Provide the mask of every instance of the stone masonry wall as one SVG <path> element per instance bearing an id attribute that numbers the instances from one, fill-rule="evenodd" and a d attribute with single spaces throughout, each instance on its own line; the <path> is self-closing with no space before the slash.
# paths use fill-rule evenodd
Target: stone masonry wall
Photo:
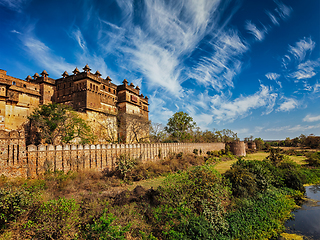
<path id="1" fill-rule="evenodd" d="M 93 169 L 99 171 L 110 170 L 114 169 L 117 157 L 121 154 L 129 154 L 134 158 L 136 158 L 143 162 L 156 161 L 163 159 L 171 153 L 176 153 L 181 152 L 188 153 L 192 153 L 194 149 L 198 149 L 198 152 L 206 153 L 208 151 L 220 150 L 225 148 L 225 143 L 171 143 L 149 144 L 125 144 L 79 145 L 41 145 L 37 146 L 33 145 L 29 145 L 26 149 L 21 133 L 14 131 L 8 132 L 4 131 L 0 131 L 0 175 L 4 175 L 8 177 L 35 177 L 43 173 L 48 170 L 58 170 L 66 172 L 71 170 L 76 171 L 88 169 Z"/>

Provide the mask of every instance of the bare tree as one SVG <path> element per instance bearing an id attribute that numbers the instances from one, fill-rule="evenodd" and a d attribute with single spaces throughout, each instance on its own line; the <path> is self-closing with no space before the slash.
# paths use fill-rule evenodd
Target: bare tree
<path id="1" fill-rule="evenodd" d="M 165 139 L 167 136 L 166 132 L 165 131 L 164 126 L 160 123 L 154 123 L 150 124 L 150 142 L 158 143 Z"/>
<path id="2" fill-rule="evenodd" d="M 119 125 L 120 140 L 121 142 L 132 143 L 136 143 L 149 142 L 149 134 L 150 122 L 141 115 L 129 114 L 125 113 L 121 113 L 118 115 Z"/>

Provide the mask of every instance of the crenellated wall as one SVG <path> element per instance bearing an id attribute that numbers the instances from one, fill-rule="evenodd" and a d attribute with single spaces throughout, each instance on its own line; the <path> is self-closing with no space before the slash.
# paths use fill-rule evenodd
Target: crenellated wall
<path id="1" fill-rule="evenodd" d="M 67 172 L 71 170 L 76 171 L 86 169 L 94 169 L 98 171 L 109 170 L 114 169 L 117 157 L 121 154 L 129 154 L 134 158 L 136 158 L 143 162 L 152 161 L 157 161 L 166 158 L 169 153 L 179 153 L 177 152 L 192 153 L 195 148 L 204 154 L 208 151 L 220 150 L 225 148 L 225 143 L 171 143 L 149 144 L 113 144 L 91 145 L 41 145 L 37 146 L 33 145 L 25 146 L 23 133 L 16 131 L 9 132 L 0 130 L 0 175 L 4 175 L 8 177 L 35 177 L 43 173 L 48 170 L 52 171 L 57 170 Z"/>

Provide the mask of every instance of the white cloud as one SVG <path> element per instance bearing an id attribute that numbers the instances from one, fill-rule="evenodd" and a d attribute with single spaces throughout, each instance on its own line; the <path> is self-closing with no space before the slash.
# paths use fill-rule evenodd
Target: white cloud
<path id="1" fill-rule="evenodd" d="M 270 80 L 277 80 L 280 76 L 280 74 L 274 73 L 267 73 L 265 76 Z"/>
<path id="2" fill-rule="evenodd" d="M 290 98 L 284 98 L 285 100 L 284 102 L 280 104 L 280 107 L 276 110 L 279 111 L 289 111 L 294 109 L 298 107 L 298 105 L 299 105 L 297 100 Z"/>
<path id="3" fill-rule="evenodd" d="M 310 38 L 305 38 L 295 43 L 295 46 L 293 46 L 289 45 L 289 49 L 288 51 L 300 62 L 302 62 L 305 58 L 307 53 L 312 51 L 313 50 L 315 46 L 315 42 L 309 37 Z"/>
<path id="4" fill-rule="evenodd" d="M 275 10 L 283 20 L 284 20 L 288 19 L 291 15 L 293 11 L 291 7 L 284 4 L 280 1 L 275 0 L 274 2 L 277 4 L 277 8 Z"/>
<path id="5" fill-rule="evenodd" d="M 278 79 L 279 79 L 281 75 L 276 73 L 267 73 L 265 76 L 270 80 L 272 80 L 276 82 L 279 86 L 281 88 L 282 88 L 282 84 L 281 81 L 277 80 Z"/>
<path id="6" fill-rule="evenodd" d="M 212 19 L 213 13 L 217 10 L 220 0 L 213 1 L 209 0 L 195 1 L 188 0 L 177 2 L 158 0 L 160 1 L 146 1 L 144 4 L 144 13 L 141 24 L 137 25 L 132 19 L 135 11 L 139 8 L 139 4 L 133 4 L 133 1 L 125 1 L 117 0 L 119 7 L 123 10 L 123 14 L 126 18 L 121 25 L 121 29 L 126 29 L 125 37 L 121 34 L 121 39 L 125 44 L 119 44 L 117 49 L 122 52 L 131 54 L 130 64 L 134 65 L 130 68 L 136 69 L 145 76 L 150 87 L 160 87 L 174 95 L 181 96 L 182 92 L 181 84 L 185 79 L 180 75 L 183 69 L 182 62 L 183 56 L 192 52 L 205 35 L 209 33 L 216 20 Z"/>
<path id="7" fill-rule="evenodd" d="M 277 94 L 272 92 L 272 89 L 265 86 L 261 84 L 260 90 L 254 94 L 250 96 L 244 97 L 242 96 L 232 101 L 229 101 L 218 95 L 214 96 L 211 101 L 212 112 L 217 122 L 224 121 L 229 121 L 231 122 L 240 117 L 244 117 L 248 115 L 252 109 L 256 109 L 262 107 L 266 108 L 264 114 L 268 114 L 272 111 L 275 104 L 275 101 L 277 97 Z"/>
<path id="8" fill-rule="evenodd" d="M 190 79 L 195 79 L 199 84 L 203 84 L 206 86 L 210 86 L 217 91 L 220 91 L 226 87 L 233 87 L 233 78 L 241 72 L 242 63 L 239 59 L 248 49 L 248 47 L 244 40 L 241 39 L 238 32 L 233 30 L 229 30 L 228 32 L 223 32 L 216 38 L 212 39 L 211 43 L 212 47 L 212 54 L 206 57 L 201 58 L 198 63 L 188 74 Z"/>
<path id="9" fill-rule="evenodd" d="M 268 11 L 266 11 L 266 15 L 267 14 L 274 25 L 279 26 L 280 24 L 278 20 L 275 16 L 275 15 Z"/>
<path id="10" fill-rule="evenodd" d="M 1 5 L 8 8 L 12 9 L 12 10 L 20 12 L 26 3 L 30 1 L 31 0 L 0 0 L 0 5 Z"/>
<path id="11" fill-rule="evenodd" d="M 165 107 L 167 103 L 164 100 L 161 93 L 160 95 L 158 92 L 154 92 L 154 94 L 149 98 L 149 102 L 150 106 L 149 109 L 150 113 L 149 115 L 150 119 L 156 119 L 156 123 L 161 123 L 165 125 L 167 122 L 169 118 L 173 116 L 174 112 Z"/>
<path id="12" fill-rule="evenodd" d="M 302 79 L 306 79 L 311 78 L 316 75 L 317 71 L 316 73 L 315 68 L 319 67 L 320 65 L 319 61 L 311 61 L 309 60 L 305 62 L 298 65 L 297 67 L 297 71 L 294 72 L 288 75 L 290 77 L 298 80 Z"/>
<path id="13" fill-rule="evenodd" d="M 303 118 L 303 121 L 306 122 L 311 122 L 320 121 L 320 115 L 314 116 L 313 116 L 309 114 Z"/>
<path id="14" fill-rule="evenodd" d="M 245 27 L 258 41 L 262 41 L 265 37 L 266 32 L 267 34 L 267 30 L 263 25 L 263 29 L 261 29 L 261 30 L 257 28 L 257 26 L 250 21 L 247 21 L 245 25 Z"/>
<path id="15" fill-rule="evenodd" d="M 81 48 L 82 50 L 86 52 L 87 50 L 86 41 L 85 41 L 81 32 L 79 28 L 75 29 L 72 33 L 72 35 L 77 42 Z"/>

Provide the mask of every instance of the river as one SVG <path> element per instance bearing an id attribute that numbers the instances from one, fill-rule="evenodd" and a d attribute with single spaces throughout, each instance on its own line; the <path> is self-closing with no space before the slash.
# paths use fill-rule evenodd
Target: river
<path id="1" fill-rule="evenodd" d="M 295 219 L 287 221 L 285 225 L 286 227 L 286 232 L 289 233 L 302 235 L 308 239 L 320 239 L 320 185 L 306 186 L 306 195 L 308 200 L 302 204 L 301 208 L 294 211 Z"/>

